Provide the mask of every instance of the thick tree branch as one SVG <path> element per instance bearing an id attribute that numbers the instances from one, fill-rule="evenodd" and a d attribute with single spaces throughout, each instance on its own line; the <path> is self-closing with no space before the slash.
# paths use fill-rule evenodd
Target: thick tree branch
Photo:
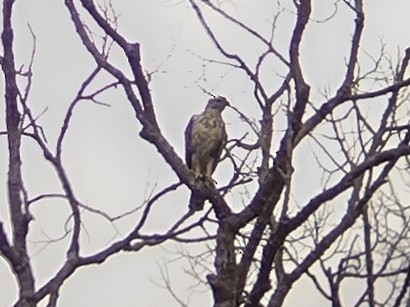
<path id="1" fill-rule="evenodd" d="M 290 45 L 290 68 L 293 79 L 295 83 L 295 90 L 296 102 L 291 117 L 291 131 L 288 131 L 290 139 L 293 139 L 300 129 L 302 120 L 309 98 L 310 88 L 306 83 L 303 76 L 300 60 L 300 47 L 303 35 L 310 17 L 311 9 L 311 0 L 302 0 L 296 4 L 297 8 L 297 18 Z"/>
<path id="2" fill-rule="evenodd" d="M 31 216 L 23 204 L 22 195 L 24 191 L 21 170 L 21 156 L 20 149 L 22 132 L 20 126 L 21 115 L 18 109 L 18 103 L 17 99 L 19 91 L 17 86 L 15 64 L 14 53 L 13 49 L 14 37 L 12 25 L 12 12 L 15 1 L 11 0 L 4 0 L 2 10 L 3 16 L 3 29 L 1 37 L 4 53 L 2 60 L 2 66 L 5 82 L 5 98 L 6 120 L 7 133 L 9 156 L 9 161 L 7 183 L 8 198 L 13 236 L 13 246 L 9 248 L 3 230 L 1 231 L 2 251 L 11 261 L 12 267 L 17 278 L 22 305 L 31 306 L 28 299 L 34 293 L 34 278 L 29 259 L 26 240 L 28 233 L 28 228 Z"/>
<path id="3" fill-rule="evenodd" d="M 339 195 L 353 185 L 355 179 L 362 175 L 367 171 L 372 169 L 384 163 L 392 161 L 396 162 L 399 158 L 410 155 L 410 147 L 404 142 L 397 148 L 384 151 L 367 158 L 364 162 L 358 165 L 354 168 L 339 181 L 330 188 L 326 190 L 314 198 L 294 217 L 289 220 L 287 224 L 288 230 L 292 230 L 297 228 L 323 204 L 328 201 Z"/>

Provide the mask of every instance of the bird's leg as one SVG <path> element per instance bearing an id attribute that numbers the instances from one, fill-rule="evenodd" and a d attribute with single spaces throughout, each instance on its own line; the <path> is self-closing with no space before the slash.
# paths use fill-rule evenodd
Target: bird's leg
<path id="1" fill-rule="evenodd" d="M 209 184 L 210 184 L 214 187 L 217 183 L 218 182 L 211 177 L 207 176 L 204 178 L 204 182 L 205 181 Z"/>
<path id="2" fill-rule="evenodd" d="M 217 184 L 216 179 L 215 181 L 212 177 L 213 169 L 212 170 L 213 166 L 213 162 L 211 161 L 209 161 L 206 166 L 206 173 L 205 177 L 206 177 L 205 179 L 210 182 L 214 184 L 212 185 L 216 185 Z"/>
<path id="3" fill-rule="evenodd" d="M 204 180 L 202 179 L 204 175 L 202 173 L 200 170 L 201 169 L 196 168 L 192 168 L 193 173 L 194 171 L 195 180 L 199 179 Z"/>
<path id="4" fill-rule="evenodd" d="M 206 180 L 207 176 L 206 175 L 201 173 L 202 174 L 199 174 L 197 178 L 198 178 L 202 180 Z"/>
<path id="5" fill-rule="evenodd" d="M 204 186 L 208 181 L 208 180 L 207 176 L 203 173 L 197 170 L 194 170 L 195 180 L 195 184 L 197 187 L 200 186 Z"/>
<path id="6" fill-rule="evenodd" d="M 211 186 L 215 186 L 217 182 L 217 181 L 212 178 L 212 177 L 205 175 L 207 174 L 199 173 L 195 173 L 195 180 L 199 180 L 203 182 L 203 184 L 210 184 Z"/>
<path id="7" fill-rule="evenodd" d="M 216 185 L 217 183 L 217 181 L 211 177 L 209 177 L 208 180 L 214 184 L 212 185 Z"/>

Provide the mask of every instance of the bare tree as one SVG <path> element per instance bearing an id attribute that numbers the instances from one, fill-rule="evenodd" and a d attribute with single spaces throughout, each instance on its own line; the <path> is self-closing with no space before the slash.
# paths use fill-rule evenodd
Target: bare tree
<path id="1" fill-rule="evenodd" d="M 344 306 L 343 286 L 350 282 L 360 289 L 354 298 L 354 305 L 385 306 L 402 306 L 409 302 L 410 267 L 409 255 L 409 207 L 405 200 L 409 179 L 408 175 L 410 131 L 408 117 L 408 90 L 410 79 L 406 74 L 410 57 L 410 46 L 395 62 L 381 49 L 378 55 L 367 54 L 361 48 L 366 17 L 362 0 L 334 0 L 335 13 L 324 21 L 323 25 L 341 10 L 346 11 L 352 25 L 351 39 L 341 81 L 335 90 L 330 90 L 317 97 L 307 79 L 304 67 L 302 45 L 309 25 L 314 22 L 311 0 L 294 1 L 289 7 L 279 1 L 273 7 L 270 32 L 264 35 L 236 17 L 229 9 L 231 1 L 186 0 L 223 60 L 202 60 L 206 63 L 223 65 L 248 77 L 253 90 L 252 99 L 244 104 L 230 102 L 247 132 L 243 136 L 231 131 L 223 159 L 231 171 L 226 171 L 227 183 L 219 188 L 196 179 L 161 131 L 149 85 L 150 75 L 145 73 L 141 60 L 141 42 L 130 42 L 117 29 L 117 17 L 110 6 L 99 6 L 92 0 L 65 0 L 66 7 L 79 38 L 95 63 L 95 69 L 83 83 L 68 108 L 55 148 L 50 148 L 37 118 L 33 115 L 27 102 L 33 73 L 30 64 L 26 71 L 18 70 L 14 59 L 12 18 L 13 0 L 3 0 L 2 67 L 5 78 L 5 101 L 7 130 L 1 133 L 8 139 L 8 200 L 12 230 L 11 241 L 0 223 L 0 252 L 17 278 L 20 293 L 16 306 L 34 306 L 48 296 L 50 306 L 56 306 L 61 285 L 80 267 L 105 261 L 108 257 L 123 251 L 139 252 L 145 246 L 159 245 L 168 240 L 175 240 L 185 244 L 208 241 L 209 256 L 213 257 L 214 267 L 205 277 L 213 293 L 214 306 L 282 306 L 296 282 L 303 279 L 311 280 L 317 291 L 334 306 Z M 112 223 L 124 216 L 114 217 L 85 205 L 78 199 L 62 162 L 63 143 L 75 108 L 80 101 L 87 100 L 98 103 L 97 95 L 115 88 L 121 88 L 134 112 L 136 121 L 141 125 L 140 137 L 154 146 L 180 180 L 152 196 L 142 206 L 134 227 L 129 233 L 93 255 L 85 256 L 81 254 L 82 212 L 86 210 L 102 216 Z M 30 205 L 48 198 L 63 198 L 70 208 L 66 237 L 70 238 L 65 261 L 53 278 L 37 289 L 26 242 L 31 220 Z M 145 235 L 142 230 L 159 198 L 184 185 L 209 199 L 210 208 L 194 215 L 189 210 L 162 234 Z M 26 189 L 21 171 L 21 142 L 26 138 L 34 140 L 46 159 L 53 167 L 61 184 L 62 192 L 31 196 Z M 210 16 L 216 16 L 246 35 L 264 49 L 251 60 L 239 52 L 232 52 L 219 37 L 218 29 L 213 27 Z M 295 18 L 285 55 L 277 47 L 275 28 L 284 11 L 290 11 Z M 322 178 L 300 201 L 296 196 L 303 185 L 312 180 L 299 160 L 308 154 Z M 264 82 L 271 58 L 281 67 L 281 82 Z M 128 65 L 127 70 L 117 67 L 110 58 L 111 48 L 121 49 Z M 88 95 L 90 84 L 102 73 L 108 74 L 113 80 Z M 195 228 L 204 231 L 203 237 L 190 237 Z M 256 120 L 246 112 L 249 107 L 257 111 L 259 116 Z M 243 195 L 240 204 L 229 201 L 230 196 Z M 364 53 L 370 60 L 370 66 L 360 62 Z M 21 89 L 15 79 L 23 77 L 26 82 Z M 168 272 L 163 270 L 166 286 L 170 287 Z M 96 29 L 103 39 L 98 42 L 92 29 Z M 185 304 L 169 289 L 181 306 Z M 388 287 L 388 291 L 377 291 L 381 287 Z"/>

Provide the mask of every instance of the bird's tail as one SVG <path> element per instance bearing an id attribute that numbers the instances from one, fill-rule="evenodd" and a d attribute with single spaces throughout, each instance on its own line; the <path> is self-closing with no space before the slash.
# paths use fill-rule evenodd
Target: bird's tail
<path id="1" fill-rule="evenodd" d="M 191 211 L 199 211 L 203 209 L 206 198 L 200 195 L 200 193 L 193 191 L 191 194 L 191 196 L 189 202 L 189 207 Z"/>

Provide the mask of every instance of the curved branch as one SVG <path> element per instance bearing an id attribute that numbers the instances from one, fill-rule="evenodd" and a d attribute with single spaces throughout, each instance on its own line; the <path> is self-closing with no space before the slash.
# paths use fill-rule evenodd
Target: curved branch
<path id="1" fill-rule="evenodd" d="M 217 48 L 226 58 L 234 61 L 238 63 L 240 68 L 248 75 L 255 85 L 255 86 L 262 96 L 265 101 L 267 100 L 267 95 L 264 89 L 260 83 L 256 74 L 252 72 L 252 71 L 248 66 L 242 59 L 241 57 L 235 54 L 232 54 L 226 51 L 218 40 L 208 24 L 205 19 L 203 15 L 201 10 L 195 2 L 194 0 L 189 0 L 201 24 Z"/>

